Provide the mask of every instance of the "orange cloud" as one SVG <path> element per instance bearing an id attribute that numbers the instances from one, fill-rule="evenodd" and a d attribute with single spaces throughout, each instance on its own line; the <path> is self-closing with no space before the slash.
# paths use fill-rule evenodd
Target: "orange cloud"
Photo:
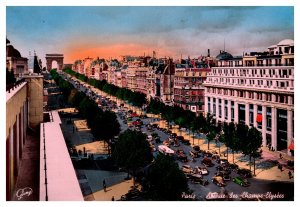
<path id="1" fill-rule="evenodd" d="M 166 56 L 170 56 L 174 55 L 170 51 L 163 49 L 156 49 L 150 48 L 146 46 L 137 44 L 118 44 L 109 46 L 89 47 L 91 48 L 80 46 L 82 47 L 71 47 L 65 51 L 65 62 L 72 63 L 76 60 L 78 59 L 82 59 L 88 57 L 96 58 L 97 57 L 109 59 L 110 58 L 118 58 L 123 55 L 141 55 L 141 56 L 145 54 L 148 55 L 152 55 L 152 51 L 155 50 L 157 55 L 160 57 Z"/>

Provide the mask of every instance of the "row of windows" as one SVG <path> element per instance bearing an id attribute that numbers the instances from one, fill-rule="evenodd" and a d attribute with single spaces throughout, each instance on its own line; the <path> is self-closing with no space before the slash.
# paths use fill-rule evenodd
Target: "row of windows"
<path id="1" fill-rule="evenodd" d="M 264 80 L 247 79 L 243 79 L 225 78 L 209 78 L 208 81 L 211 82 L 215 83 L 234 84 L 245 85 L 247 84 L 253 86 L 263 86 L 272 87 L 272 86 L 280 88 L 293 87 L 293 80 L 287 81 L 282 81 Z"/>
<path id="2" fill-rule="evenodd" d="M 252 75 L 274 75 L 285 76 L 292 75 L 293 73 L 293 69 L 264 69 L 260 68 L 262 69 L 212 69 L 212 74 L 217 75 L 227 74 L 230 75 L 239 75 L 243 76 Z"/>
<path id="3" fill-rule="evenodd" d="M 294 104 L 294 98 L 295 97 L 282 94 L 274 94 L 258 92 L 247 91 L 243 91 L 227 89 L 211 88 L 207 88 L 207 93 L 222 95 L 237 97 L 241 97 L 241 98 L 257 100 L 274 102 L 279 103 L 290 104 Z M 289 98 L 289 96 L 291 100 L 290 101 L 292 103 L 289 103 Z"/>

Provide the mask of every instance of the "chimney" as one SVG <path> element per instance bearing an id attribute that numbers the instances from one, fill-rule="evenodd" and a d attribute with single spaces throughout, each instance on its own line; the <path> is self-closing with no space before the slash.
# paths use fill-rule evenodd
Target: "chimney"
<path id="1" fill-rule="evenodd" d="M 206 56 L 210 57 L 210 49 L 208 49 L 208 55 Z"/>

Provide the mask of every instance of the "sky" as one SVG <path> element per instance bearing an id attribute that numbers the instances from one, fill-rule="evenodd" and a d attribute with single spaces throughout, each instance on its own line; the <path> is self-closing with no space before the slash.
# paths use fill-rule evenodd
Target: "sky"
<path id="1" fill-rule="evenodd" d="M 197 57 L 201 55 L 207 55 L 207 49 L 211 50 L 211 55 L 216 56 L 225 46 L 225 50 L 233 55 L 241 55 L 245 52 L 256 51 L 264 51 L 268 46 L 273 45 L 284 39 L 294 39 L 294 7 L 275 6 L 259 7 L 250 6 L 246 7 L 208 7 L 204 6 L 156 7 L 110 7 L 106 6 L 98 7 L 15 7 L 8 6 L 6 12 L 6 27 L 7 37 L 15 48 L 19 50 L 22 56 L 28 56 L 30 51 L 35 51 L 45 64 L 45 53 L 62 53 L 65 57 L 65 63 L 72 63 L 76 60 L 88 57 L 118 58 L 122 55 L 152 55 L 152 51 L 156 51 L 157 56 L 179 58 L 182 54 L 182 57 Z"/>

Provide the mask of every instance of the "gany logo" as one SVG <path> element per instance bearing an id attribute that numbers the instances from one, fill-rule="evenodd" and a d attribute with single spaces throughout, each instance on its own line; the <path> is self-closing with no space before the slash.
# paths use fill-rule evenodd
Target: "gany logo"
<path id="1" fill-rule="evenodd" d="M 27 195 L 29 197 L 33 192 L 32 188 L 28 187 L 24 187 L 26 188 L 20 189 L 16 192 L 16 195 L 19 201 L 20 200 L 24 197 L 23 196 Z"/>

